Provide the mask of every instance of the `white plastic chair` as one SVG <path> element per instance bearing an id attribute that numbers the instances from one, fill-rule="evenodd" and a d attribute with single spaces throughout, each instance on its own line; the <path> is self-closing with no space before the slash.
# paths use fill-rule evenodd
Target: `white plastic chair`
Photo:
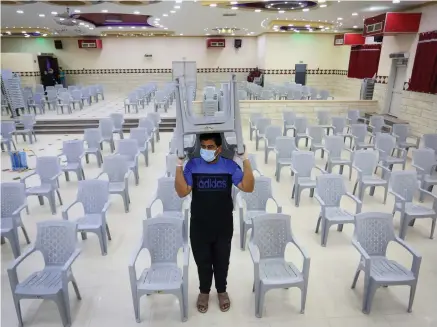
<path id="1" fill-rule="evenodd" d="M 103 161 L 103 157 L 101 149 L 103 140 L 102 134 L 100 129 L 98 128 L 90 128 L 84 130 L 84 142 L 86 142 L 87 146 L 85 150 L 85 155 L 86 163 L 89 163 L 89 155 L 91 154 L 95 155 L 97 160 L 98 166 L 100 168 Z"/>
<path id="2" fill-rule="evenodd" d="M 282 136 L 276 138 L 275 146 L 274 150 L 276 155 L 276 167 L 275 174 L 277 183 L 280 181 L 280 175 L 282 167 L 287 166 L 291 166 L 292 162 L 292 155 L 294 151 L 299 151 L 296 146 L 294 137 Z"/>
<path id="3" fill-rule="evenodd" d="M 139 152 L 144 156 L 146 168 L 149 164 L 149 160 L 148 147 L 149 137 L 147 131 L 147 129 L 138 127 L 139 128 L 132 128 L 130 131 L 130 139 L 133 139 L 137 141 L 138 147 Z"/>
<path id="4" fill-rule="evenodd" d="M 325 151 L 327 154 L 327 161 L 325 166 L 325 170 L 330 173 L 332 173 L 333 167 L 338 165 L 340 166 L 339 173 L 342 174 L 344 165 L 349 167 L 349 180 L 351 180 L 352 172 L 352 163 L 353 151 L 350 149 L 345 147 L 343 137 L 339 136 L 325 136 Z M 349 158 L 344 158 L 342 154 L 343 150 L 349 151 Z"/>
<path id="5" fill-rule="evenodd" d="M 437 175 L 433 174 L 434 171 L 437 166 L 437 161 L 435 158 L 435 154 L 433 150 L 428 148 L 422 148 L 418 149 L 414 149 L 412 153 L 413 157 L 412 165 L 416 170 L 418 177 L 420 180 L 421 188 L 426 190 L 432 193 L 433 186 L 437 185 Z M 420 202 L 423 202 L 423 198 L 424 194 L 422 192 L 420 195 Z"/>
<path id="6" fill-rule="evenodd" d="M 129 167 L 132 171 L 135 177 L 135 184 L 138 185 L 139 183 L 139 175 L 138 162 L 139 150 L 138 143 L 136 140 L 132 139 L 124 139 L 119 141 L 118 145 L 118 149 L 116 153 L 117 154 L 126 157 L 128 162 Z"/>
<path id="7" fill-rule="evenodd" d="M 65 175 L 66 181 L 69 181 L 69 172 L 71 171 L 76 173 L 78 180 L 85 180 L 85 176 L 83 167 L 82 160 L 85 155 L 84 144 L 84 140 L 69 140 L 63 142 L 63 146 L 62 153 L 57 157 L 66 157 L 66 162 L 61 167 L 61 168 Z"/>
<path id="8" fill-rule="evenodd" d="M 269 163 L 268 162 L 268 156 L 270 152 L 270 151 L 274 151 L 276 146 L 276 139 L 281 136 L 282 136 L 282 131 L 280 126 L 276 125 L 271 125 L 266 127 L 265 132 L 263 138 L 265 142 L 264 151 L 265 156 L 264 157 L 265 164 Z"/>

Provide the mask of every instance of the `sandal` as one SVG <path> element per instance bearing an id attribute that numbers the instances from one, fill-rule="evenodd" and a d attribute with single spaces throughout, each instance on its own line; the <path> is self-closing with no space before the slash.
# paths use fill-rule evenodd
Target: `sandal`
<path id="1" fill-rule="evenodd" d="M 206 313 L 208 310 L 209 294 L 205 294 L 201 293 L 198 295 L 197 304 L 197 308 L 200 313 Z"/>
<path id="2" fill-rule="evenodd" d="M 229 296 L 227 292 L 223 292 L 225 293 L 218 293 L 219 307 L 222 312 L 226 312 L 229 311 L 231 303 Z"/>

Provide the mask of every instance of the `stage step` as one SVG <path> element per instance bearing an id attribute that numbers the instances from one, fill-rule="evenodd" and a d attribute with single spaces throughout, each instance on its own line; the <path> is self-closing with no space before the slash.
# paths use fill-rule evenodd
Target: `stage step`
<path id="1" fill-rule="evenodd" d="M 83 134 L 85 129 L 90 128 L 97 128 L 99 124 L 99 119 L 81 119 L 83 120 L 73 119 L 69 120 L 65 119 L 66 120 L 38 120 L 34 127 L 35 132 L 38 134 Z M 159 128 L 160 132 L 173 132 L 173 130 L 176 126 L 176 119 L 163 117 Z M 128 133 L 130 129 L 138 127 L 139 119 L 137 118 L 126 118 L 125 121 L 123 131 Z"/>

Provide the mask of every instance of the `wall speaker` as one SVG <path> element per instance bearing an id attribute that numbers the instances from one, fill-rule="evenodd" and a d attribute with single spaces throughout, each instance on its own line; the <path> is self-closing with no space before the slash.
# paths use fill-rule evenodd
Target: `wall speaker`
<path id="1" fill-rule="evenodd" d="M 61 40 L 54 40 L 54 44 L 56 49 L 63 49 L 63 45 Z"/>
<path id="2" fill-rule="evenodd" d="M 374 42 L 379 42 L 377 43 L 383 42 L 383 36 L 382 35 L 380 36 L 374 36 Z"/>
<path id="3" fill-rule="evenodd" d="M 237 49 L 242 47 L 242 39 L 234 39 L 234 47 Z"/>

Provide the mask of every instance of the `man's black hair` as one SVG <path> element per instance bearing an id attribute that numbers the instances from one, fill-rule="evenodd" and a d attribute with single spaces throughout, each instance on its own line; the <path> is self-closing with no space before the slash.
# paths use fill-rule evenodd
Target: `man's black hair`
<path id="1" fill-rule="evenodd" d="M 201 140 L 199 141 L 213 140 L 216 146 L 218 147 L 222 145 L 222 139 L 221 134 L 217 133 L 207 133 L 203 134 L 200 134 L 199 139 Z"/>

